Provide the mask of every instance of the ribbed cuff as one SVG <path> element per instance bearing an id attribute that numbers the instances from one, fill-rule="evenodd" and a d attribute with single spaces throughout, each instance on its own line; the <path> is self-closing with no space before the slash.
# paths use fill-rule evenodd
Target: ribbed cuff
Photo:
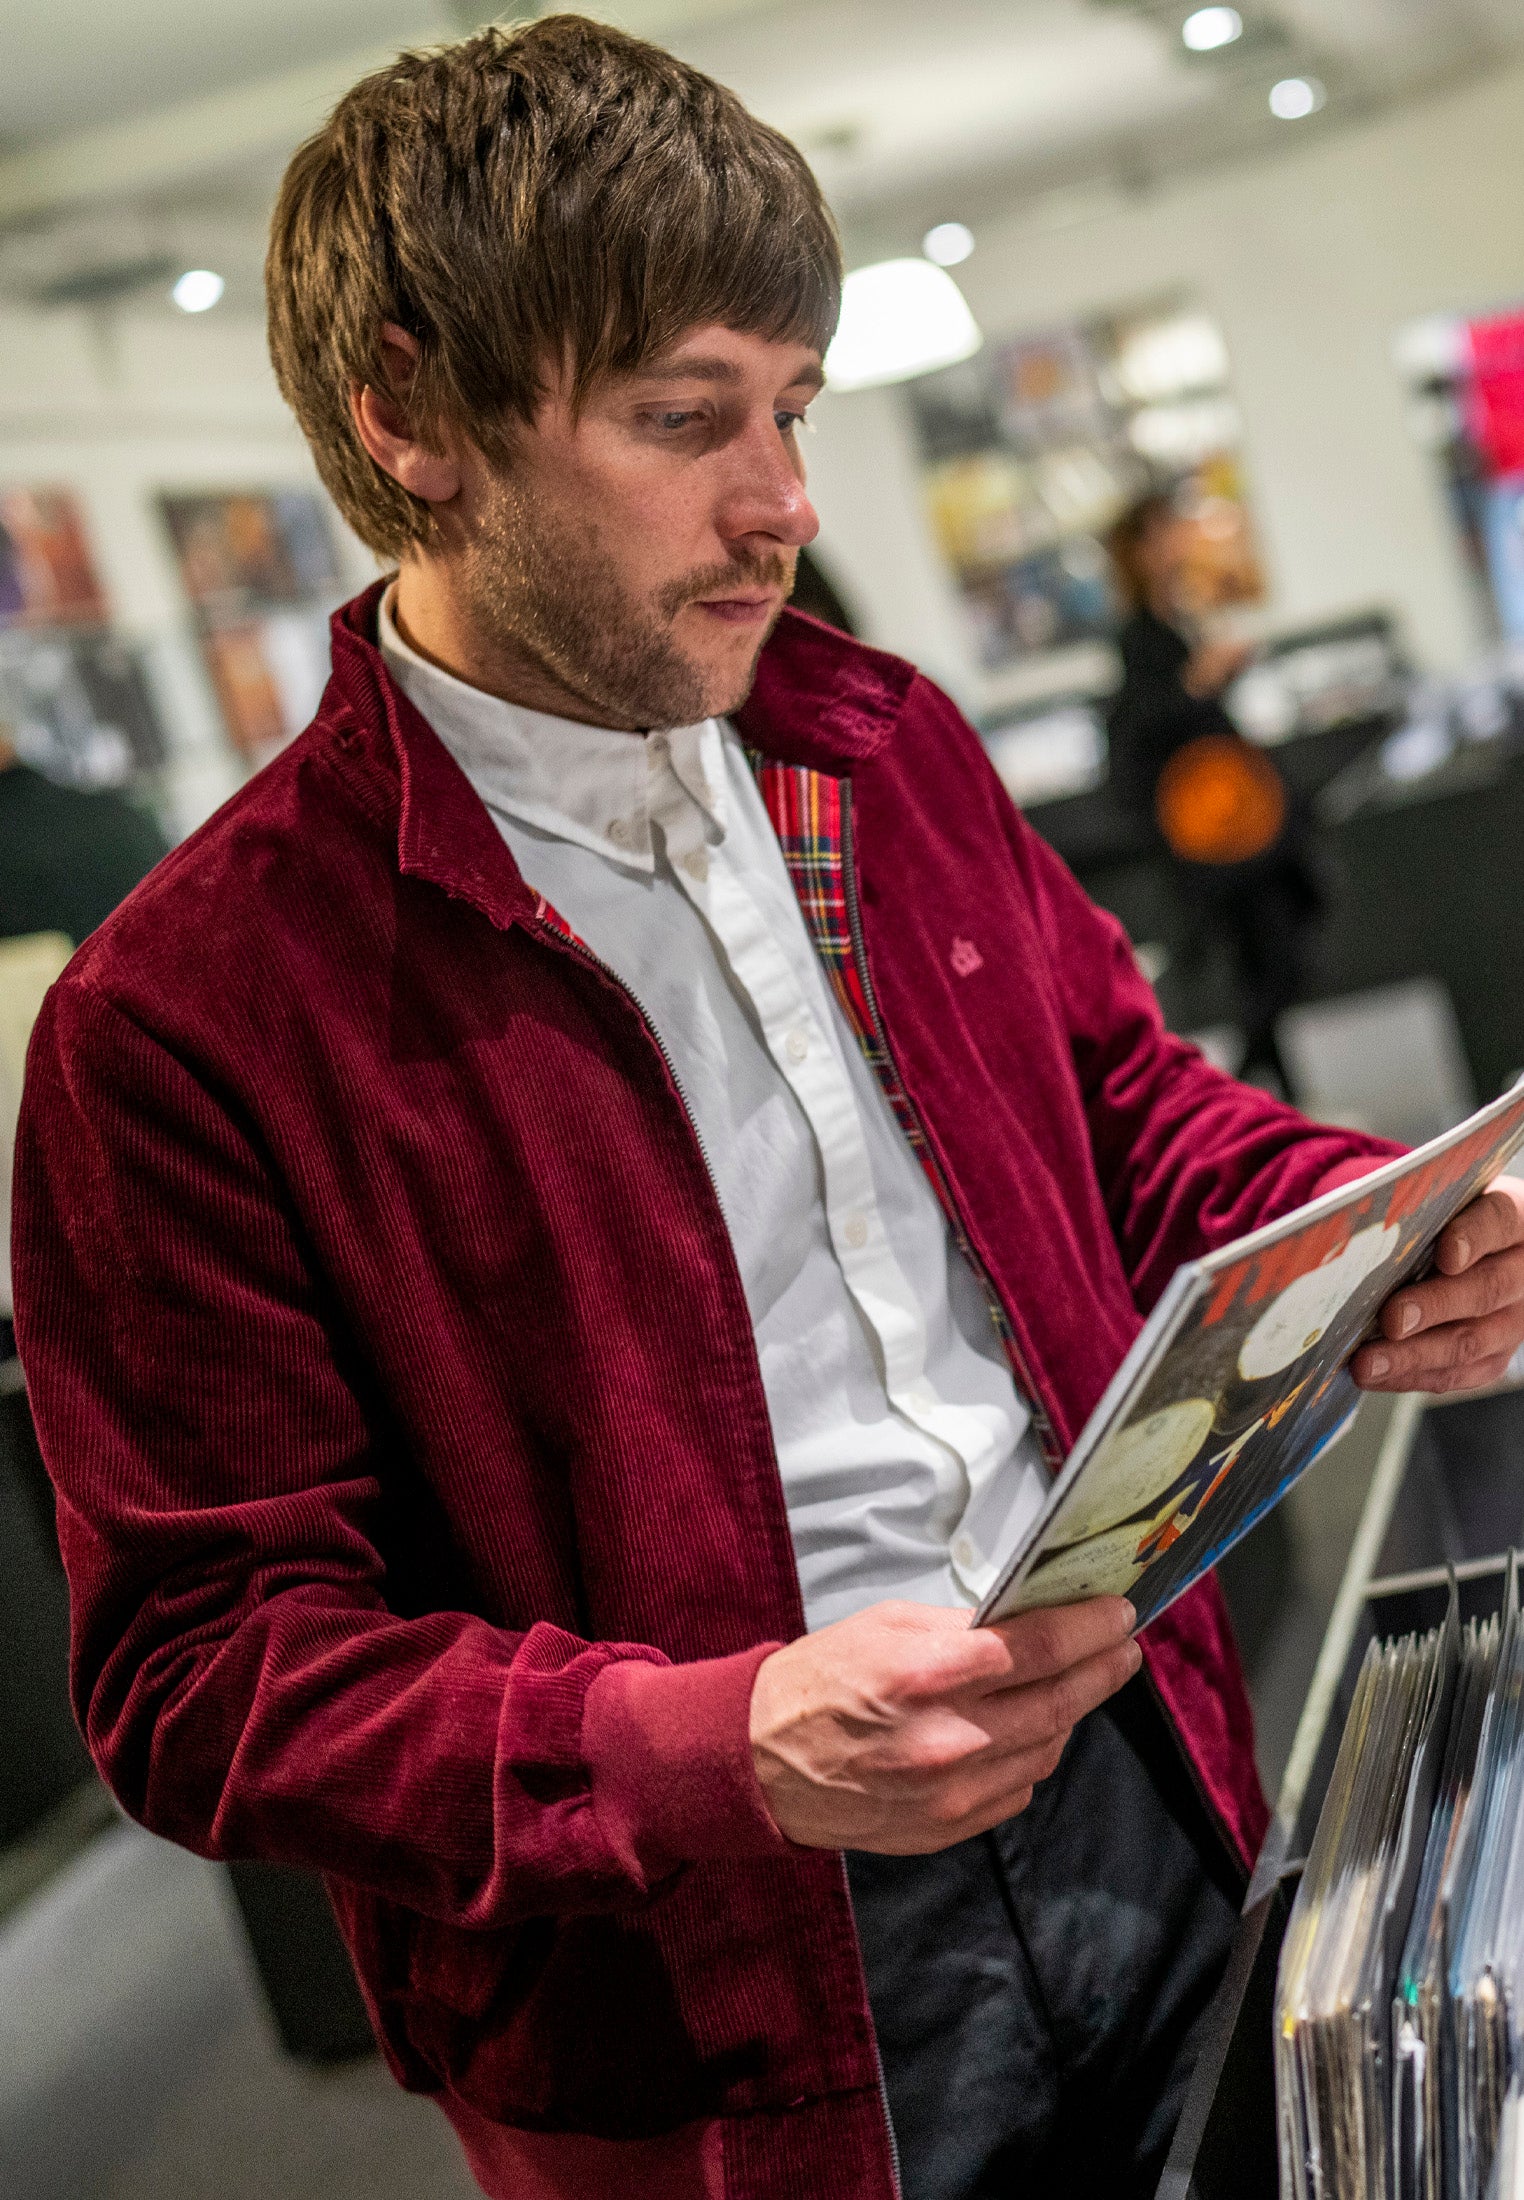
<path id="1" fill-rule="evenodd" d="M 623 1658 L 606 1665 L 588 1689 L 583 1712 L 582 1749 L 600 1829 L 631 1874 L 649 1885 L 686 1862 L 723 1858 L 782 1856 L 792 1847 L 773 1825 L 755 1776 L 750 1741 L 750 1703 L 757 1670 L 779 1644 L 768 1643 L 729 1657 L 670 1666 Z"/>

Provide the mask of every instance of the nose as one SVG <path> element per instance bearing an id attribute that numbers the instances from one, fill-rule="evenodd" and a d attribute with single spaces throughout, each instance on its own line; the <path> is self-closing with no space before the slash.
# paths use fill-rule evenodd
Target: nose
<path id="1" fill-rule="evenodd" d="M 726 455 L 729 462 L 716 522 L 722 540 L 736 546 L 802 548 L 819 533 L 819 520 L 805 489 L 802 463 L 792 437 L 781 434 L 770 409 L 732 441 Z"/>

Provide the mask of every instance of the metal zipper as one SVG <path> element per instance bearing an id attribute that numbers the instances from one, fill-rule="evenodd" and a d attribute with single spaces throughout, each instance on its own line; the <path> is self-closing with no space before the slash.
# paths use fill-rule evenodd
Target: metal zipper
<path id="1" fill-rule="evenodd" d="M 648 1011 L 629 986 L 578 937 L 557 927 L 537 911 L 534 921 L 536 929 L 549 940 L 572 953 L 575 957 L 604 978 L 626 998 L 635 1009 L 664 1065 L 692 1133 L 718 1204 L 719 1198 L 716 1176 L 702 1134 L 672 1057 Z"/>
<path id="2" fill-rule="evenodd" d="M 873 2039 L 877 2085 L 889 2148 L 892 2190 L 896 2200 L 902 2200 L 903 2190 L 900 2154 L 891 2114 L 883 2065 L 875 2029 Z"/>
<path id="3" fill-rule="evenodd" d="M 670 1054 L 646 1008 L 632 990 L 579 938 L 559 929 L 537 912 L 534 922 L 537 931 L 603 977 L 628 999 L 641 1019 L 666 1068 L 693 1135 L 718 1202 L 718 1193 L 712 1166 L 699 1128 Z M 894 2200 L 903 2200 L 900 2157 L 892 2120 L 882 2059 L 870 2013 L 870 2032 L 874 2055 L 876 2082 L 888 2143 Z M 844 1892 L 851 1913 L 850 1885 L 843 1856 L 840 1860 Z"/>
<path id="4" fill-rule="evenodd" d="M 902 2171 L 897 2139 L 892 2120 L 881 2053 L 870 2005 L 869 2012 L 869 2027 L 874 2056 L 876 2081 L 888 2142 L 894 2200 L 903 2200 Z M 844 1854 L 838 1854 L 844 1892 L 850 1913 L 852 1909 L 851 1887 Z M 864 1990 L 866 1999 L 866 1981 L 864 1976 Z"/>
<path id="5" fill-rule="evenodd" d="M 979 1281 L 1014 1369 L 1023 1387 L 1035 1432 L 1050 1471 L 1057 1471 L 1063 1456 L 1049 1417 L 1017 1341 L 1013 1326 L 986 1268 L 973 1247 L 963 1219 L 922 1117 L 894 1058 L 880 1014 L 869 969 L 857 887 L 851 782 L 841 781 L 842 860 L 849 933 L 854 960 L 870 1016 L 874 1038 L 891 1068 L 902 1097 L 920 1132 L 924 1153 L 958 1248 Z"/>

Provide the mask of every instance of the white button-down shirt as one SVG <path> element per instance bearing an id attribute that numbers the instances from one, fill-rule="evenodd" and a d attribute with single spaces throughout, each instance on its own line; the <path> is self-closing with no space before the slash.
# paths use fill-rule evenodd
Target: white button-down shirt
<path id="1" fill-rule="evenodd" d="M 581 725 L 510 705 L 447 675 L 407 647 L 392 624 L 388 600 L 381 612 L 380 644 L 393 677 L 438 734 L 481 796 L 524 875 L 636 999 L 667 1050 L 714 1180 L 750 1309 L 809 1625 L 814 1628 L 890 1596 L 943 1605 L 975 1603 L 1046 1489 L 1046 1472 L 981 1288 L 829 989 L 758 789 L 735 733 L 719 720 L 643 736 Z"/>

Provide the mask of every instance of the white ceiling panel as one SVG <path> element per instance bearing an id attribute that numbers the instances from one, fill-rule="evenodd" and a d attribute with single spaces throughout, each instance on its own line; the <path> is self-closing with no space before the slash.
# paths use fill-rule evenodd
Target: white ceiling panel
<path id="1" fill-rule="evenodd" d="M 1068 0 L 949 0 L 932 9 L 919 0 L 793 0 L 743 20 L 713 23 L 673 39 L 676 48 L 735 88 L 755 110 L 802 144 L 844 213 L 918 180 L 951 179 L 992 162 L 1038 160 L 1055 149 L 1184 114 L 1211 97 L 1207 76 L 1177 63 L 1175 41 L 1149 20 Z"/>

